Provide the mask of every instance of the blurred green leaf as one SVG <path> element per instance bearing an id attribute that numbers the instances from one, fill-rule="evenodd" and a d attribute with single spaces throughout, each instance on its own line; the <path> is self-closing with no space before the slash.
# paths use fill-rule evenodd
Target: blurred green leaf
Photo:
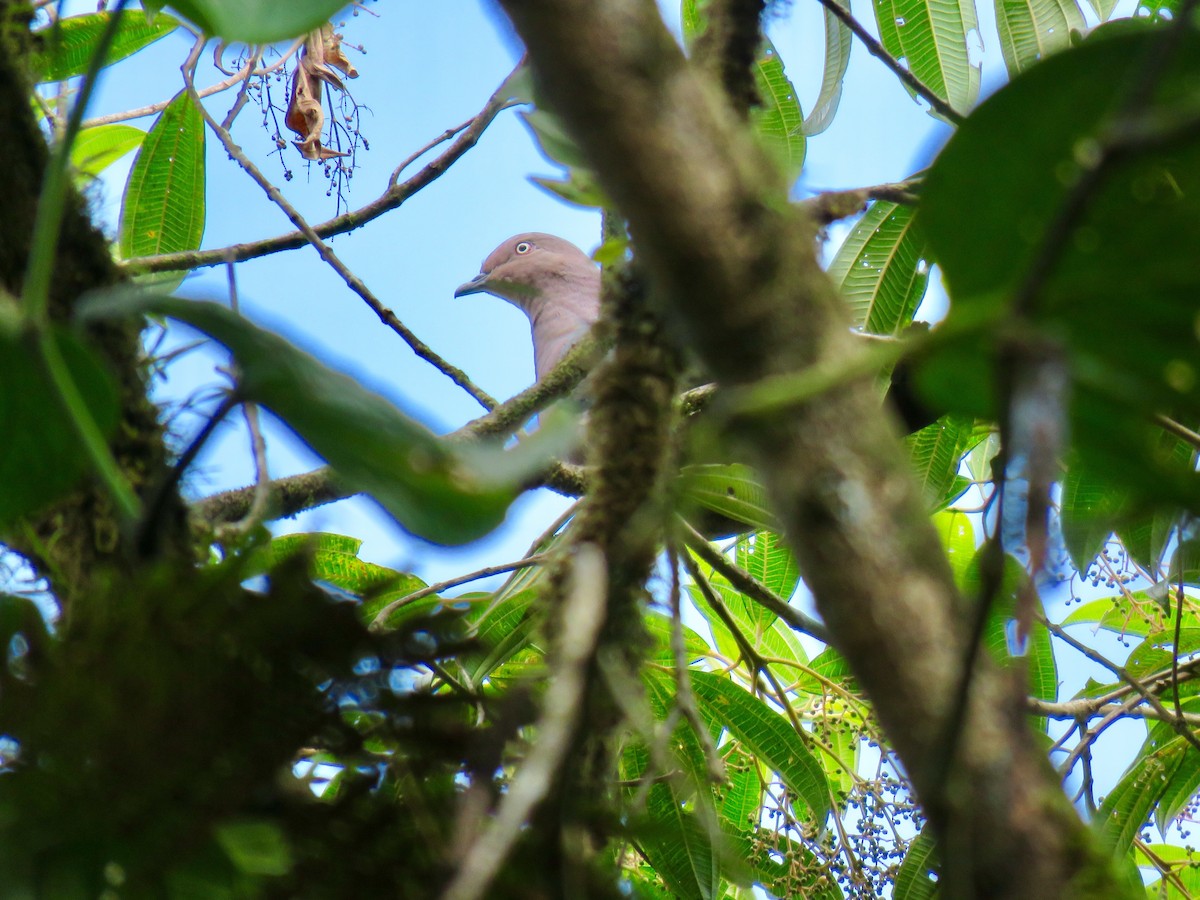
<path id="1" fill-rule="evenodd" d="M 1076 0 L 994 0 L 1001 49 L 1010 78 L 1015 78 L 1018 74 L 1055 52 L 1068 48 L 1071 44 L 1071 32 L 1084 29 L 1086 24 Z"/>
<path id="2" fill-rule="evenodd" d="M 149 10 L 157 10 L 166 5 L 190 20 L 209 36 L 221 38 L 227 42 L 239 41 L 251 44 L 264 44 L 302 36 L 326 23 L 341 9 L 349 5 L 343 0 L 289 0 L 285 4 L 273 0 L 174 0 L 166 4 L 161 0 L 152 0 L 143 4 Z"/>
<path id="3" fill-rule="evenodd" d="M 1115 157 L 1066 236 L 1048 232 L 1081 173 L 1094 164 L 1131 84 L 1142 77 L 1142 61 L 1155 52 L 1157 35 L 1144 28 L 1102 29 L 1080 46 L 1051 57 L 993 95 L 955 133 L 925 179 L 919 217 L 952 295 L 951 313 L 943 327 L 975 323 L 976 338 L 919 367 L 917 381 L 928 402 L 966 414 L 996 415 L 994 377 L 1000 358 L 996 327 L 980 330 L 980 322 L 1003 323 L 1009 301 L 1048 241 L 1062 238 L 1060 253 L 1036 287 L 1031 323 L 1042 338 L 1063 347 L 1073 379 L 1069 425 L 1075 454 L 1106 491 L 1126 488 L 1130 512 L 1180 504 L 1200 509 L 1200 477 L 1165 449 L 1150 413 L 1162 412 L 1187 421 L 1200 417 L 1200 380 L 1196 373 L 1197 345 L 1194 322 L 1195 267 L 1188 263 L 1190 249 L 1200 241 L 1200 140 L 1181 136 L 1172 142 L 1151 142 Z M 1125 127 L 1167 128 L 1194 115 L 1193 83 L 1200 74 L 1200 38 L 1190 34 L 1157 81 L 1157 89 Z M 1072 543 L 1079 564 L 1097 539 Z M 997 134 L 1022 134 L 1019 143 L 996 142 Z M 971 216 L 962 216 L 963 197 L 972 197 Z"/>
<path id="4" fill-rule="evenodd" d="M 951 568 L 960 587 L 964 586 L 966 576 L 975 559 L 976 553 L 975 533 L 971 515 L 953 510 L 945 510 L 934 514 L 932 520 L 946 550 Z"/>
<path id="5" fill-rule="evenodd" d="M 850 307 L 853 324 L 870 334 L 896 335 L 910 324 L 927 288 L 929 273 L 926 244 L 914 224 L 915 208 L 884 201 L 875 201 L 850 232 L 827 270 Z"/>
<path id="6" fill-rule="evenodd" d="M 940 509 L 959 495 L 970 482 L 965 479 L 959 479 L 958 472 L 963 456 L 987 435 L 976 430 L 971 420 L 947 416 L 906 437 L 905 441 L 908 448 L 913 468 L 929 507 L 934 510 Z"/>
<path id="7" fill-rule="evenodd" d="M 516 482 L 496 480 L 498 470 L 519 481 L 545 462 L 540 449 L 522 449 L 522 444 L 507 454 L 498 445 L 489 453 L 474 447 L 469 457 L 399 411 L 393 404 L 285 341 L 215 303 L 183 300 L 151 293 L 129 293 L 97 296 L 88 303 L 85 315 L 93 317 L 155 313 L 179 319 L 224 344 L 238 361 L 241 397 L 261 404 L 276 414 L 332 465 L 347 485 L 371 494 L 401 525 L 432 541 L 448 544 L 463 543 L 485 535 L 501 522 L 519 487 Z"/>
<path id="8" fill-rule="evenodd" d="M 108 11 L 62 18 L 55 24 L 35 32 L 41 47 L 30 54 L 31 67 L 37 82 L 59 81 L 85 74 L 92 58 L 98 50 L 101 37 L 111 16 Z M 157 16 L 153 24 L 148 24 L 144 16 L 132 11 L 123 14 L 108 52 L 106 65 L 111 65 L 172 32 L 179 24 L 178 20 L 168 15 Z"/>
<path id="9" fill-rule="evenodd" d="M 780 534 L 772 531 L 753 533 L 737 542 L 735 562 L 785 601 L 791 598 L 799 583 L 800 571 L 795 557 Z"/>
<path id="10" fill-rule="evenodd" d="M 91 466 L 73 424 L 44 368 L 34 340 L 19 332 L 11 332 L 0 326 L 0 383 L 9 387 L 0 394 L 0 469 L 0 524 L 7 524 L 54 501 L 76 485 Z M 71 331 L 56 328 L 53 334 L 72 379 L 99 428 L 110 435 L 118 423 L 118 397 L 115 384 L 97 355 Z"/>
<path id="11" fill-rule="evenodd" d="M 1119 524 L 1117 528 L 1117 534 L 1126 550 L 1135 562 L 1148 571 L 1157 575 L 1164 551 L 1174 532 L 1177 519 L 1176 515 L 1168 512 L 1156 511 Z"/>
<path id="12" fill-rule="evenodd" d="M 968 34 L 979 27 L 973 0 L 873 0 L 880 37 L 885 49 L 925 85 L 960 113 L 967 113 L 979 93 L 980 68 L 970 63 L 968 49 Z M 977 33 L 972 39 L 979 41 Z"/>
<path id="13" fill-rule="evenodd" d="M 270 876 L 286 875 L 292 867 L 291 853 L 284 835 L 278 825 L 272 822 L 247 820 L 223 824 L 216 829 L 216 838 L 236 867 L 242 872 L 253 875 Z"/>
<path id="14" fill-rule="evenodd" d="M 833 121 L 841 98 L 843 81 L 848 65 L 853 42 L 852 32 L 827 8 L 823 8 L 826 52 L 821 86 L 818 97 L 803 124 L 803 133 L 810 138 L 825 131 Z M 836 0 L 840 6 L 850 12 L 850 0 Z"/>
<path id="15" fill-rule="evenodd" d="M 199 249 L 205 226 L 205 143 L 204 124 L 199 111 L 185 90 L 179 93 L 163 111 L 145 137 L 128 179 L 123 200 L 119 232 L 119 252 L 124 259 L 162 253 Z"/>
<path id="16" fill-rule="evenodd" d="M 106 168 L 127 153 L 141 145 L 147 134 L 137 128 L 121 124 L 110 124 L 84 129 L 79 132 L 71 148 L 71 165 L 78 172 L 90 178 L 95 178 Z"/>
<path id="17" fill-rule="evenodd" d="M 681 469 L 677 483 L 681 499 L 758 529 L 779 531 L 779 523 L 767 506 L 766 492 L 751 468 L 740 464 L 703 464 L 686 466 Z"/>
<path id="18" fill-rule="evenodd" d="M 1200 584 L 1200 538 L 1191 538 L 1178 544 L 1173 552 L 1167 580 L 1174 585 L 1181 583 L 1193 586 Z"/>
<path id="19" fill-rule="evenodd" d="M 1062 482 L 1060 505 L 1060 517 L 1064 540 L 1076 570 L 1085 572 L 1104 546 L 1112 532 L 1116 511 L 1123 498 L 1114 493 L 1108 482 L 1094 473 L 1083 461 L 1073 459 Z"/>

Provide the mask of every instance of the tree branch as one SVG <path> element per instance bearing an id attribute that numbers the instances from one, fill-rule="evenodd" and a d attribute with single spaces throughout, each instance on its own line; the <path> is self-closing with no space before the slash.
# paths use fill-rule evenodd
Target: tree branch
<path id="1" fill-rule="evenodd" d="M 476 144 L 483 133 L 495 118 L 508 104 L 508 86 L 510 78 L 506 78 L 480 111 L 445 151 L 404 182 L 393 184 L 375 201 L 314 226 L 310 229 L 321 239 L 357 229 L 401 205 L 411 197 L 435 181 L 455 162 Z M 190 251 L 133 258 L 119 264 L 126 272 L 135 273 L 181 271 L 256 258 L 305 246 L 310 242 L 301 229 L 276 237 L 214 249 Z"/>
<path id="2" fill-rule="evenodd" d="M 968 635 L 953 578 L 901 450 L 870 384 L 856 380 L 838 384 L 804 404 L 738 422 L 827 627 L 869 695 L 944 847 L 946 885 L 979 897 L 1071 896 L 1083 876 L 1091 885 L 1109 883 L 1109 860 L 1087 835 L 1023 720 L 1024 697 L 987 657 L 977 667 L 958 763 L 949 785 L 939 784 L 931 765 L 950 714 Z M 831 365 L 853 353 L 845 307 L 814 256 L 814 225 L 787 204 L 784 180 L 711 85 L 689 65 L 649 0 L 500 0 L 527 46 L 545 101 L 583 150 L 607 194 L 627 217 L 638 255 L 663 306 L 724 388 L 748 387 L 764 377 Z"/>
<path id="3" fill-rule="evenodd" d="M 196 93 L 191 74 L 194 61 L 190 58 L 184 67 L 185 83 L 203 118 L 229 154 L 298 228 L 306 241 L 314 247 L 321 258 L 340 276 L 350 289 L 360 296 L 382 321 L 403 339 L 417 356 L 427 361 L 470 395 L 486 409 L 493 409 L 498 403 L 474 384 L 464 372 L 438 355 L 399 320 L 393 311 L 384 305 L 317 234 L 299 212 L 265 176 L 233 140 L 231 134 L 216 121 L 200 101 Z M 193 58 L 203 44 L 204 38 L 198 38 L 197 46 L 193 51 Z"/>
<path id="4" fill-rule="evenodd" d="M 596 358 L 608 345 L 606 337 L 594 336 L 578 343 L 545 378 L 447 436 L 448 440 L 466 442 L 507 437 L 554 400 L 572 391 L 593 367 Z M 327 466 L 306 473 L 279 478 L 267 483 L 267 496 L 275 517 L 286 518 L 315 507 L 351 496 L 356 492 L 338 483 L 334 472 Z M 192 503 L 192 513 L 210 527 L 236 522 L 248 514 L 260 489 L 256 484 L 215 494 Z M 556 462 L 538 479 L 526 487 L 545 486 L 567 496 L 579 496 L 584 492 L 585 482 L 580 466 Z"/>

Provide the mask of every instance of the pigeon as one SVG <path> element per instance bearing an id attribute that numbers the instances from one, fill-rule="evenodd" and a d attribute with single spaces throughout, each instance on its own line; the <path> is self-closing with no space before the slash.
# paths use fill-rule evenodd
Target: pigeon
<path id="1" fill-rule="evenodd" d="M 478 275 L 455 290 L 455 298 L 478 293 L 488 293 L 508 301 L 522 310 L 529 318 L 532 333 L 536 379 L 541 380 L 589 330 L 599 317 L 600 299 L 600 270 L 590 257 L 569 241 L 549 234 L 530 232 L 508 238 L 486 258 Z"/>

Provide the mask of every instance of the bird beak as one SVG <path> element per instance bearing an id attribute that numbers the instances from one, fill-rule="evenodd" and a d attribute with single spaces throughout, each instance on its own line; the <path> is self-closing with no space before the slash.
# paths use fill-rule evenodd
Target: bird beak
<path id="1" fill-rule="evenodd" d="M 481 272 L 473 279 L 457 287 L 454 292 L 454 297 L 456 298 L 471 294 L 479 293 L 488 291 L 488 285 L 487 283 L 488 273 Z"/>

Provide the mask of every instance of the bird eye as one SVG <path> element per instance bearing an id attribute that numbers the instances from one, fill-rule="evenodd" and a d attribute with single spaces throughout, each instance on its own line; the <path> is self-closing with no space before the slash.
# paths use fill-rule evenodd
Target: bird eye
<path id="1" fill-rule="evenodd" d="M 515 246 L 515 251 L 519 255 L 527 254 L 532 248 L 532 244 L 526 241 L 522 241 Z"/>

